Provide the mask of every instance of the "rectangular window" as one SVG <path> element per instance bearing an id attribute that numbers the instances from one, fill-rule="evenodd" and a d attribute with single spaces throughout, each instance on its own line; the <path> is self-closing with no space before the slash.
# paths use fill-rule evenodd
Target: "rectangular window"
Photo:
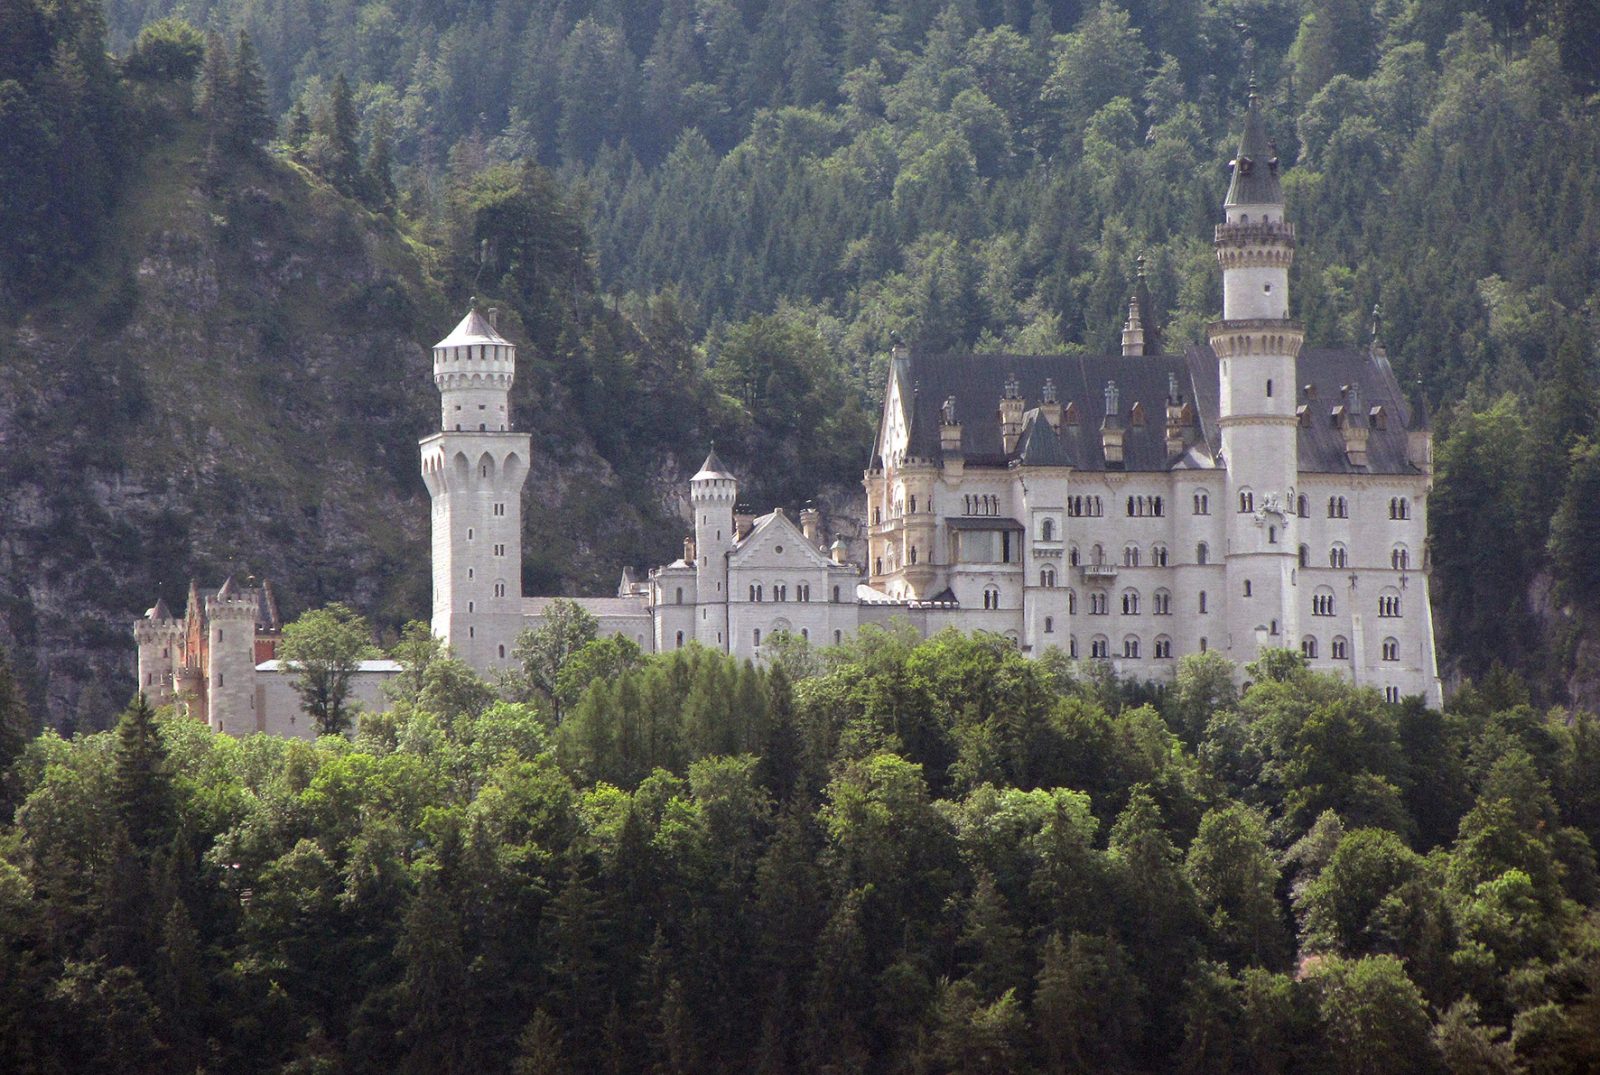
<path id="1" fill-rule="evenodd" d="M 995 530 L 956 531 L 956 561 L 967 563 L 1013 563 L 1020 559 L 1017 535 L 1009 531 Z"/>

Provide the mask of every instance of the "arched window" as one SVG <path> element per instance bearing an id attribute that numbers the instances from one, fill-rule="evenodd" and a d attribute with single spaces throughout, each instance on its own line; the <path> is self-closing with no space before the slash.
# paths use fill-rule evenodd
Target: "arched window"
<path id="1" fill-rule="evenodd" d="M 1048 542 L 1055 540 L 1055 524 L 1053 518 L 1045 518 L 1041 524 L 1041 540 Z"/>
<path id="2" fill-rule="evenodd" d="M 985 588 L 983 595 L 983 607 L 986 609 L 996 609 L 1000 608 L 1000 594 L 996 587 L 990 586 Z"/>
<path id="3" fill-rule="evenodd" d="M 1196 548 L 1196 563 L 1200 565 L 1204 565 L 1208 563 L 1209 555 L 1209 548 L 1206 542 L 1199 542 Z"/>
<path id="4" fill-rule="evenodd" d="M 1277 544 L 1277 530 L 1276 526 L 1268 526 L 1268 544 Z"/>
<path id="5" fill-rule="evenodd" d="M 1198 612 L 1205 615 L 1208 611 L 1208 606 L 1207 593 L 1204 591 L 1199 591 L 1198 596 Z"/>
<path id="6" fill-rule="evenodd" d="M 1247 598 L 1251 597 L 1253 593 L 1252 580 L 1247 579 L 1243 581 L 1242 592 L 1244 597 Z"/>
<path id="7" fill-rule="evenodd" d="M 1381 644 L 1381 650 L 1382 660 L 1388 662 L 1398 661 L 1398 655 L 1399 645 L 1397 640 L 1392 637 L 1384 639 Z"/>
<path id="8" fill-rule="evenodd" d="M 1069 589 L 1067 593 L 1067 607 L 1069 615 L 1076 615 L 1077 609 L 1076 595 L 1075 590 Z"/>
<path id="9" fill-rule="evenodd" d="M 1337 636 L 1332 639 L 1330 648 L 1332 660 L 1343 660 L 1347 659 L 1347 640 L 1341 636 Z"/>
<path id="10" fill-rule="evenodd" d="M 1123 649 L 1122 656 L 1126 659 L 1137 659 L 1140 655 L 1140 641 L 1138 637 L 1130 635 L 1125 637 L 1123 641 Z"/>
<path id="11" fill-rule="evenodd" d="M 1301 641 L 1301 653 L 1304 658 L 1314 660 L 1318 657 L 1317 648 L 1318 650 L 1317 641 L 1314 636 L 1306 636 Z"/>
<path id="12" fill-rule="evenodd" d="M 497 598 L 503 598 L 506 594 L 506 586 L 504 582 L 496 582 L 494 585 L 494 596 Z"/>
<path id="13" fill-rule="evenodd" d="M 1128 567 L 1138 567 L 1140 564 L 1140 551 L 1138 547 L 1132 544 L 1125 546 L 1123 553 L 1123 566 Z"/>
<path id="14" fill-rule="evenodd" d="M 883 573 L 883 562 L 881 557 L 879 557 L 874 559 L 874 575 L 879 575 L 880 577 Z"/>
<path id="15" fill-rule="evenodd" d="M 1301 544 L 1298 549 L 1298 564 L 1300 568 L 1305 568 L 1309 567 L 1309 548 L 1306 544 Z"/>
<path id="16" fill-rule="evenodd" d="M 1046 567 L 1040 570 L 1040 586 L 1044 588 L 1053 588 L 1056 584 L 1056 575 L 1053 567 Z"/>
<path id="17" fill-rule="evenodd" d="M 1046 616 L 1044 620 L 1044 633 L 1053 633 L 1053 617 Z"/>
<path id="18" fill-rule="evenodd" d="M 1329 518 L 1348 518 L 1348 503 L 1346 498 L 1342 496 L 1334 496 L 1329 498 L 1328 515 Z"/>
<path id="19" fill-rule="evenodd" d="M 1298 517 L 1305 518 L 1309 517 L 1309 502 L 1308 498 L 1305 494 L 1300 494 L 1297 498 L 1296 505 Z"/>
<path id="20" fill-rule="evenodd" d="M 1396 618 L 1401 616 L 1401 598 L 1398 591 L 1387 590 L 1380 594 L 1378 601 L 1378 613 L 1381 618 Z"/>
<path id="21" fill-rule="evenodd" d="M 1155 544 L 1151 550 L 1151 562 L 1154 566 L 1163 567 L 1168 566 L 1168 552 L 1167 547 L 1163 544 Z"/>
<path id="22" fill-rule="evenodd" d="M 1131 518 L 1136 515 L 1136 507 L 1141 505 L 1136 505 L 1136 498 L 1130 495 L 1126 501 L 1126 509 L 1125 514 Z M 1142 515 L 1142 511 L 1137 513 Z"/>
<path id="23" fill-rule="evenodd" d="M 506 655 L 506 649 L 503 644 L 498 646 L 498 655 L 500 659 L 505 659 Z"/>
<path id="24" fill-rule="evenodd" d="M 1398 544 L 1394 546 L 1391 555 L 1391 564 L 1393 569 L 1398 570 L 1406 570 L 1409 566 L 1409 552 L 1406 546 L 1402 544 Z"/>
<path id="25" fill-rule="evenodd" d="M 1079 658 L 1078 643 L 1075 636 L 1069 636 L 1068 645 L 1068 655 L 1071 659 L 1075 659 Z"/>
<path id="26" fill-rule="evenodd" d="M 842 631 L 837 628 L 834 632 L 834 643 L 839 644 L 842 639 Z"/>
<path id="27" fill-rule="evenodd" d="M 1203 491 L 1198 491 L 1193 494 L 1193 514 L 1198 515 L 1209 515 L 1209 498 L 1207 493 Z"/>
<path id="28" fill-rule="evenodd" d="M 1335 616 L 1335 597 L 1334 592 L 1331 588 L 1324 586 L 1317 588 L 1313 595 L 1312 602 L 1312 612 L 1314 616 Z"/>
<path id="29" fill-rule="evenodd" d="M 1170 603 L 1171 599 L 1170 592 L 1164 589 L 1157 589 L 1152 596 L 1152 615 L 1171 615 Z"/>
<path id="30" fill-rule="evenodd" d="M 802 628 L 800 633 L 803 641 L 809 641 L 809 630 L 806 628 Z"/>
<path id="31" fill-rule="evenodd" d="M 1092 563 L 1097 566 L 1104 564 L 1104 549 L 1101 544 L 1097 543 L 1093 546 L 1092 553 Z"/>
<path id="32" fill-rule="evenodd" d="M 1122 614 L 1127 615 L 1137 615 L 1139 611 L 1140 599 L 1138 591 L 1130 589 L 1123 591 L 1121 596 Z"/>
<path id="33" fill-rule="evenodd" d="M 1154 657 L 1158 659 L 1169 659 L 1173 656 L 1171 639 L 1168 636 L 1162 635 L 1156 638 L 1154 642 Z"/>
<path id="34" fill-rule="evenodd" d="M 909 498 L 909 509 L 911 514 L 917 514 L 917 496 L 913 493 Z"/>
<path id="35" fill-rule="evenodd" d="M 761 633 L 759 628 L 755 628 L 753 631 L 753 644 L 757 647 L 759 647 L 761 642 Z"/>
<path id="36" fill-rule="evenodd" d="M 1080 554 L 1077 545 L 1071 545 L 1068 551 L 1068 560 L 1069 566 L 1076 567 L 1080 565 Z"/>
<path id="37" fill-rule="evenodd" d="M 915 565 L 918 561 L 918 551 L 917 546 L 912 545 L 909 550 L 909 563 Z"/>
<path id="38" fill-rule="evenodd" d="M 832 602 L 838 604 L 840 600 L 841 590 L 839 586 L 835 585 L 832 589 Z"/>
<path id="39" fill-rule="evenodd" d="M 684 632 L 677 630 L 675 640 L 675 648 L 682 648 L 684 644 Z"/>
<path id="40" fill-rule="evenodd" d="M 1108 597 L 1106 593 L 1102 591 L 1093 591 L 1090 596 L 1090 615 L 1106 615 L 1108 612 Z"/>
<path id="41" fill-rule="evenodd" d="M 675 590 L 675 603 L 679 605 L 683 604 L 684 593 L 682 587 L 677 587 Z"/>
<path id="42" fill-rule="evenodd" d="M 1157 496 L 1152 499 L 1152 514 L 1157 517 L 1164 517 L 1164 505 L 1162 497 Z"/>
<path id="43" fill-rule="evenodd" d="M 1348 567 L 1348 553 L 1346 547 L 1341 543 L 1336 542 L 1331 546 L 1329 556 L 1330 567 L 1341 569 Z"/>
<path id="44" fill-rule="evenodd" d="M 1104 636 L 1095 636 L 1091 641 L 1091 659 L 1109 659 L 1109 640 Z"/>
<path id="45" fill-rule="evenodd" d="M 1390 685 L 1384 688 L 1385 701 L 1392 704 L 1398 704 L 1401 700 L 1401 695 L 1400 688 L 1396 686 Z"/>
<path id="46" fill-rule="evenodd" d="M 1238 509 L 1240 513 L 1250 513 L 1254 511 L 1253 502 L 1253 492 L 1246 490 L 1241 490 L 1238 495 L 1239 507 Z"/>

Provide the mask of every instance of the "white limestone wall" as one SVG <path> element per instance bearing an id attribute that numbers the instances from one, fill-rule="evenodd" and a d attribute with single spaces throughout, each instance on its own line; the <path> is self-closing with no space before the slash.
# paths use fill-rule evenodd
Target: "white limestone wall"
<path id="1" fill-rule="evenodd" d="M 278 736 L 311 740 L 318 736 L 315 721 L 303 711 L 299 696 L 293 686 L 295 676 L 283 667 L 279 661 L 273 660 L 258 665 L 255 670 L 256 683 L 253 704 L 254 726 L 234 733 L 260 732 Z M 383 687 L 401 672 L 399 663 L 388 660 L 361 661 L 361 668 L 352 675 L 349 698 L 358 715 L 350 730 L 357 731 L 360 713 L 382 713 L 390 707 Z"/>
<path id="2" fill-rule="evenodd" d="M 207 677 L 208 723 L 213 729 L 235 735 L 248 734 L 255 724 L 255 620 L 258 604 L 256 592 L 248 590 L 233 598 L 210 597 L 206 600 L 208 660 L 205 672 Z"/>

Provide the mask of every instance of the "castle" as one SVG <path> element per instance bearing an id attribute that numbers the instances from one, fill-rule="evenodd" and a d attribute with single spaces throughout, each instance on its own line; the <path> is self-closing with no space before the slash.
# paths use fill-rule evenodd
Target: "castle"
<path id="1" fill-rule="evenodd" d="M 1142 287 L 1131 298 L 1119 355 L 928 355 L 894 348 L 875 445 L 864 478 L 868 509 L 866 565 L 847 564 L 842 541 L 827 545 L 818 513 L 749 515 L 738 507 L 738 480 L 713 450 L 688 485 L 693 527 L 682 558 L 636 579 L 626 571 L 616 597 L 579 599 L 607 633 L 629 636 L 648 652 L 694 644 L 759 658 L 764 641 L 783 631 L 822 645 L 840 642 L 865 624 L 903 620 L 926 635 L 947 627 L 999 633 L 1035 655 L 1055 646 L 1074 658 L 1109 662 L 1123 677 L 1168 679 L 1181 655 L 1212 650 L 1243 664 L 1271 646 L 1296 649 L 1315 669 L 1343 675 L 1396 701 L 1409 694 L 1440 703 L 1425 547 L 1432 442 L 1426 409 L 1403 393 L 1376 334 L 1367 349 L 1304 349 L 1302 326 L 1289 318 L 1288 275 L 1296 247 L 1258 97 L 1252 94 L 1214 246 L 1223 280 L 1223 317 L 1182 354 L 1165 354 Z M 517 634 L 537 621 L 550 600 L 520 595 L 521 492 L 529 467 L 530 437 L 512 430 L 508 403 L 516 350 L 476 308 L 432 352 L 442 409 L 441 431 L 421 441 L 423 477 L 432 498 L 433 631 L 472 666 L 486 672 L 508 666 Z M 159 604 L 137 625 L 140 682 L 158 698 L 188 697 L 215 728 L 309 734 L 275 661 L 254 664 L 221 643 L 226 630 L 275 630 L 252 612 L 262 601 L 226 586 L 179 622 Z M 178 624 L 212 620 L 217 644 L 192 650 Z M 377 661 L 361 675 L 375 684 L 393 671 Z"/>

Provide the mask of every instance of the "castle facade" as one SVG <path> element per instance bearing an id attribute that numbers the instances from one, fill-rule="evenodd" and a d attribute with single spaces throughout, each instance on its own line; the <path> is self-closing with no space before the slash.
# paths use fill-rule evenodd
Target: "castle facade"
<path id="1" fill-rule="evenodd" d="M 1107 662 L 1125 677 L 1169 680 L 1181 655 L 1213 650 L 1241 664 L 1276 646 L 1298 650 L 1312 667 L 1379 690 L 1392 702 L 1410 694 L 1441 702 L 1429 594 L 1425 520 L 1432 476 L 1431 433 L 1425 407 L 1402 390 L 1377 336 L 1363 349 L 1305 348 L 1303 326 L 1289 318 L 1288 276 L 1296 245 L 1258 98 L 1252 97 L 1214 245 L 1223 279 L 1223 311 L 1202 342 L 1168 354 L 1141 289 L 1131 298 L 1119 355 L 928 355 L 895 347 L 877 435 L 866 472 L 866 564 L 848 564 L 842 541 L 827 542 L 818 512 L 751 514 L 739 507 L 737 478 L 713 450 L 688 484 L 693 527 L 681 558 L 638 579 L 626 570 L 615 597 L 577 599 L 597 617 L 602 633 L 629 636 L 648 652 L 700 645 L 752 659 L 781 631 L 824 645 L 841 642 L 865 624 L 903 620 L 926 635 L 948 627 L 999 633 L 1034 655 L 1056 647 L 1072 658 Z M 530 436 L 513 430 L 509 405 L 516 350 L 476 308 L 432 352 L 442 409 L 440 431 L 421 441 L 422 475 L 432 499 L 433 631 L 483 673 L 509 666 L 516 635 L 536 623 L 550 600 L 520 594 L 521 494 L 530 464 Z M 311 734 L 276 661 L 242 645 L 262 606 L 236 589 L 203 599 L 193 590 L 185 622 L 158 605 L 137 626 L 140 682 L 155 700 L 183 700 L 219 729 Z M 198 600 L 215 631 L 213 683 L 191 669 L 187 633 Z M 374 661 L 357 693 L 382 700 L 376 684 L 396 670 Z"/>

